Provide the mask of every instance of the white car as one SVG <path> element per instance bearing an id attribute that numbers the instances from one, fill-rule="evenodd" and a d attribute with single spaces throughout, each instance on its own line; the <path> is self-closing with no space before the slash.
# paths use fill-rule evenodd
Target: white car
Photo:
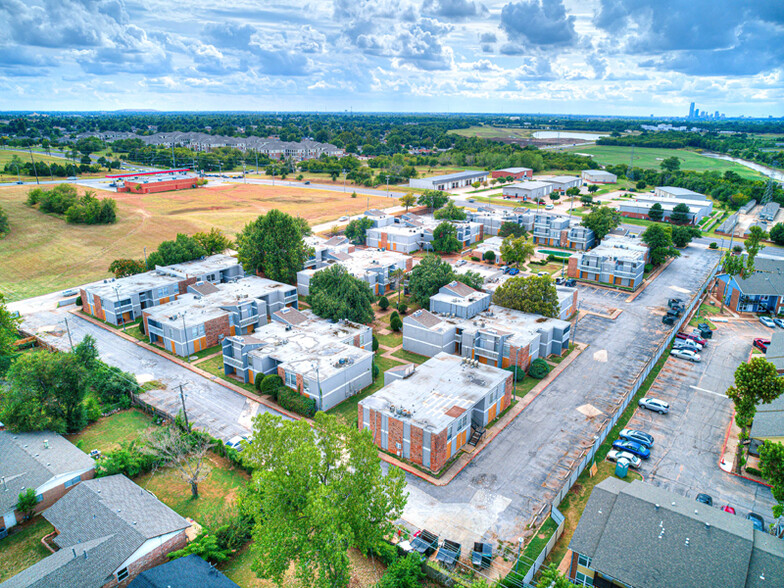
<path id="1" fill-rule="evenodd" d="M 244 449 L 246 445 L 250 443 L 247 437 L 236 435 L 230 439 L 226 442 L 226 446 L 234 449 L 238 452 L 240 452 Z"/>
<path id="2" fill-rule="evenodd" d="M 626 459 L 629 463 L 631 467 L 638 470 L 641 464 L 641 459 L 628 452 L 613 449 L 607 453 L 607 460 L 612 462 L 616 462 L 620 459 Z"/>
<path id="3" fill-rule="evenodd" d="M 774 321 L 770 318 L 768 317 L 762 316 L 758 318 L 760 319 L 759 320 L 764 326 L 775 329 L 776 325 Z"/>
<path id="4" fill-rule="evenodd" d="M 545 206 L 545 210 L 550 210 L 554 209 L 554 205 L 552 204 L 548 204 Z"/>
<path id="5" fill-rule="evenodd" d="M 338 219 L 341 222 L 350 220 L 349 219 L 349 217 L 347 216 L 343 216 Z"/>
<path id="6" fill-rule="evenodd" d="M 667 414 L 670 407 L 668 403 L 659 399 L 646 397 L 641 399 L 638 403 L 639 406 L 660 414 Z"/>
<path id="7" fill-rule="evenodd" d="M 700 362 L 701 360 L 700 355 L 692 350 L 686 349 L 674 349 L 671 351 L 671 355 L 676 357 L 694 362 Z"/>

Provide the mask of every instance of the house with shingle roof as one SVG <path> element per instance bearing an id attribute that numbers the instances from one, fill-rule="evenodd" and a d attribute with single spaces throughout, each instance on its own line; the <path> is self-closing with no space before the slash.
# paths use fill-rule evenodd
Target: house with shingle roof
<path id="1" fill-rule="evenodd" d="M 15 433 L 8 431 L 0 431 L 0 538 L 5 537 L 7 530 L 23 520 L 23 514 L 16 511 L 16 506 L 20 494 L 31 488 L 35 490 L 38 501 L 35 512 L 39 513 L 53 504 L 80 482 L 94 477 L 95 465 L 93 459 L 58 434 L 50 431 Z"/>
<path id="2" fill-rule="evenodd" d="M 717 297 L 724 300 L 725 305 L 734 311 L 739 312 L 770 313 L 776 315 L 782 312 L 784 305 L 784 259 L 771 257 L 761 254 L 754 259 L 754 273 L 732 276 L 725 273 L 719 274 L 716 279 Z"/>
<path id="3" fill-rule="evenodd" d="M 128 588 L 193 588 L 197 586 L 201 588 L 239 588 L 237 584 L 229 579 L 212 565 L 197 555 L 192 554 L 187 556 L 179 558 L 142 572 L 130 583 Z"/>
<path id="4" fill-rule="evenodd" d="M 784 541 L 754 528 L 750 521 L 641 481 L 626 482 L 616 478 L 607 478 L 594 488 L 569 545 L 572 555 L 568 578 L 578 585 L 590 585 L 610 588 L 630 586 L 650 588 L 758 588 L 784 585 Z"/>
<path id="5" fill-rule="evenodd" d="M 183 548 L 187 543 L 186 531 L 191 524 L 156 498 L 153 494 L 137 485 L 122 474 L 84 481 L 42 514 L 58 531 L 53 542 L 59 550 L 1 584 L 2 588 L 112 588 L 116 586 L 125 586 L 140 572 L 166 561 L 168 553 Z"/>

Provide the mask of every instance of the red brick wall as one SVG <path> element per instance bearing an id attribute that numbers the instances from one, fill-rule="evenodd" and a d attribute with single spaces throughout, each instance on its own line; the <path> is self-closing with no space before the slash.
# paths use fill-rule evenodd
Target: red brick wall
<path id="1" fill-rule="evenodd" d="M 524 370 L 527 370 L 531 362 L 529 347 L 527 346 L 523 348 L 514 346 L 510 346 L 510 363 L 519 367 Z"/>
<path id="2" fill-rule="evenodd" d="M 283 367 L 282 366 L 278 366 L 277 369 L 277 374 L 285 383 L 285 371 Z"/>
<path id="3" fill-rule="evenodd" d="M 577 571 L 578 562 L 579 556 L 576 552 L 572 552 L 570 565 L 569 576 L 570 579 L 574 579 Z"/>
<path id="4" fill-rule="evenodd" d="M 414 425 L 410 427 L 410 462 L 420 465 L 423 465 L 422 455 L 423 453 L 423 433 L 422 429 Z"/>
<path id="5" fill-rule="evenodd" d="M 73 488 L 75 488 L 78 484 L 70 487 L 66 489 L 63 483 L 44 492 L 42 501 L 37 504 L 35 508 L 35 513 L 38 514 L 42 512 L 46 509 L 51 506 L 66 494 Z M 82 481 L 94 478 L 95 474 L 94 469 L 88 472 L 81 474 Z M 17 523 L 21 523 L 23 520 L 23 514 L 19 512 L 15 512 Z"/>
<path id="6" fill-rule="evenodd" d="M 132 182 L 126 181 L 124 191 L 130 191 L 136 193 L 142 193 L 144 194 L 195 188 L 197 180 L 196 178 L 188 178 L 184 179 L 180 179 L 157 182 L 153 184 L 145 184 L 137 182 Z"/>
<path id="7" fill-rule="evenodd" d="M 572 301 L 572 305 L 570 307 L 568 313 L 570 317 L 577 309 L 578 296 L 578 292 L 576 289 L 573 293 Z"/>
<path id="8" fill-rule="evenodd" d="M 578 271 L 577 267 L 578 261 L 576 256 L 573 256 L 568 259 L 567 268 L 567 273 L 568 277 L 573 278 L 578 278 Z"/>
<path id="9" fill-rule="evenodd" d="M 195 284 L 198 280 L 198 278 L 194 277 L 192 278 L 188 278 L 178 283 L 178 288 L 180 296 L 181 295 L 186 293 L 188 286 Z"/>
<path id="10" fill-rule="evenodd" d="M 356 247 L 353 245 L 349 245 L 348 249 L 348 253 L 353 253 L 356 251 Z"/>
<path id="11" fill-rule="evenodd" d="M 304 381 L 302 375 L 297 373 L 296 375 L 295 373 L 296 381 L 296 390 L 301 394 L 302 394 L 304 387 Z"/>
<path id="12" fill-rule="evenodd" d="M 569 246 L 568 235 L 568 229 L 565 229 L 560 232 L 560 238 L 559 245 L 562 247 L 567 247 Z"/>
<path id="13" fill-rule="evenodd" d="M 448 460 L 447 435 L 446 428 L 439 433 L 431 435 L 431 462 L 430 469 L 435 472 L 439 471 L 444 466 Z"/>
<path id="14" fill-rule="evenodd" d="M 167 554 L 171 552 L 184 548 L 188 542 L 185 531 L 184 530 L 162 545 L 133 562 L 127 566 L 129 576 L 120 583 L 114 577 L 108 583 L 104 584 L 102 588 L 106 588 L 125 587 L 139 574 L 144 571 L 167 562 L 168 560 Z"/>
<path id="15" fill-rule="evenodd" d="M 218 339 L 219 335 L 230 336 L 230 327 L 228 315 L 225 315 L 209 320 L 205 322 L 206 347 L 211 347 L 218 344 Z"/>
<path id="16" fill-rule="evenodd" d="M 379 241 L 379 247 L 382 248 L 388 248 L 388 236 L 386 232 L 381 232 L 381 237 Z"/>
<path id="17" fill-rule="evenodd" d="M 514 389 L 514 381 L 513 376 L 511 373 L 507 378 L 505 384 L 505 390 L 504 395 L 501 400 L 500 409 L 499 413 L 504 410 L 510 405 L 513 391 Z"/>
<path id="18" fill-rule="evenodd" d="M 398 455 L 398 450 L 401 458 L 403 455 L 402 449 L 403 445 L 403 434 L 404 426 L 402 421 L 394 418 L 388 418 L 388 442 L 387 446 L 389 452 Z M 400 449 L 397 448 L 397 443 L 400 443 Z"/>
<path id="19" fill-rule="evenodd" d="M 410 272 L 413 268 L 413 258 L 410 257 L 406 259 L 405 272 Z"/>
<path id="20" fill-rule="evenodd" d="M 353 339 L 353 345 L 356 347 L 360 347 L 360 335 L 355 335 Z"/>
<path id="21" fill-rule="evenodd" d="M 148 314 L 144 312 L 142 312 L 142 320 L 144 325 L 144 329 L 145 335 L 149 338 L 148 316 Z"/>
<path id="22" fill-rule="evenodd" d="M 478 241 L 482 241 L 484 238 L 484 224 L 480 225 L 480 228 Z"/>

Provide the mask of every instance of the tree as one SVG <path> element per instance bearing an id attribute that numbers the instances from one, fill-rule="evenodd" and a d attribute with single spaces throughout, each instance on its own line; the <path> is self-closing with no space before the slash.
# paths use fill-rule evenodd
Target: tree
<path id="1" fill-rule="evenodd" d="M 149 255 L 147 259 L 147 269 L 152 270 L 159 266 L 164 266 L 181 263 L 194 260 L 204 256 L 208 253 L 194 238 L 184 234 L 178 233 L 174 241 L 164 241 L 159 245 L 157 250 Z"/>
<path id="2" fill-rule="evenodd" d="M 750 428 L 756 412 L 757 405 L 761 403 L 768 404 L 779 397 L 784 391 L 784 380 L 779 377 L 775 366 L 761 357 L 756 357 L 747 362 L 741 363 L 736 370 L 734 375 L 735 385 L 726 390 L 726 394 L 735 404 L 735 421 L 741 429 L 736 458 L 736 471 L 740 472 L 743 447 L 742 441 L 748 439 L 748 429 Z"/>
<path id="3" fill-rule="evenodd" d="M 673 156 L 663 159 L 660 165 L 662 170 L 670 172 L 674 172 L 680 169 L 680 158 Z"/>
<path id="4" fill-rule="evenodd" d="M 388 308 L 390 304 L 388 298 L 385 296 L 381 296 L 379 299 L 378 304 L 379 308 L 383 311 L 384 311 Z"/>
<path id="5" fill-rule="evenodd" d="M 449 199 L 449 195 L 445 192 L 442 191 L 426 190 L 419 196 L 418 201 L 419 205 L 428 207 L 433 211 L 443 207 Z"/>
<path id="6" fill-rule="evenodd" d="M 752 226 L 749 230 L 749 237 L 743 242 L 747 253 L 746 260 L 746 266 L 745 270 L 749 275 L 755 272 L 754 261 L 761 249 L 765 247 L 761 242 L 769 236 L 760 226 Z"/>
<path id="7" fill-rule="evenodd" d="M 376 588 L 421 588 L 424 575 L 422 568 L 422 563 L 421 556 L 414 553 L 410 553 L 406 556 L 396 558 L 388 567 L 384 574 L 376 585 Z"/>
<path id="8" fill-rule="evenodd" d="M 775 244 L 780 246 L 784 245 L 784 223 L 776 223 L 770 230 L 769 234 L 770 238 Z"/>
<path id="9" fill-rule="evenodd" d="M 15 316 L 6 308 L 4 295 L 0 292 L 0 357 L 11 355 L 14 351 L 13 344 L 18 338 L 17 324 L 20 320 L 20 317 Z"/>
<path id="10" fill-rule="evenodd" d="M 760 460 L 759 467 L 763 477 L 767 482 L 771 484 L 771 491 L 778 504 L 773 507 L 773 511 L 774 517 L 778 518 L 782 516 L 784 509 L 784 444 L 777 442 L 765 441 L 759 449 Z"/>
<path id="11" fill-rule="evenodd" d="M 484 283 L 484 278 L 477 272 L 469 270 L 463 273 L 455 275 L 455 279 L 458 281 L 476 290 L 480 290 Z"/>
<path id="12" fill-rule="evenodd" d="M 359 323 L 371 323 L 374 317 L 372 306 L 375 297 L 369 285 L 364 281 L 351 275 L 346 268 L 339 264 L 335 264 L 315 273 L 312 277 L 309 285 L 311 310 L 317 315 L 334 321 L 345 319 Z"/>
<path id="13" fill-rule="evenodd" d="M 587 189 L 589 193 L 594 193 L 598 191 L 599 190 L 599 186 L 595 184 L 592 184 L 588 186 Z"/>
<path id="14" fill-rule="evenodd" d="M 672 234 L 672 227 L 658 224 L 649 226 L 641 235 L 641 240 L 650 248 L 650 257 L 652 265 L 659 265 L 664 262 L 667 258 L 680 256 L 680 252 L 673 247 Z"/>
<path id="15" fill-rule="evenodd" d="M 485 251 L 485 252 L 482 257 L 485 261 L 489 261 L 491 263 L 495 263 L 496 257 L 495 251 L 489 250 Z"/>
<path id="16" fill-rule="evenodd" d="M 437 293 L 440 288 L 455 280 L 455 274 L 451 265 L 434 254 L 427 254 L 420 263 L 413 268 L 408 281 L 409 290 L 413 301 L 424 308 L 429 308 L 430 297 Z"/>
<path id="17" fill-rule="evenodd" d="M 647 185 L 645 181 L 643 180 L 639 180 L 635 185 L 636 189 L 639 190 L 643 190 L 645 189 Z"/>
<path id="18" fill-rule="evenodd" d="M 557 202 L 560 198 L 560 193 L 555 191 L 554 191 L 549 194 L 550 199 L 554 202 Z"/>
<path id="19" fill-rule="evenodd" d="M 459 251 L 462 247 L 462 243 L 456 238 L 457 232 L 455 227 L 450 221 L 442 221 L 433 231 L 433 237 L 432 246 L 435 251 L 442 253 L 453 253 Z"/>
<path id="20" fill-rule="evenodd" d="M 356 219 L 350 221 L 344 231 L 345 237 L 355 244 L 360 245 L 364 245 L 366 240 L 366 234 L 367 230 L 373 227 L 373 220 L 366 216 Z"/>
<path id="21" fill-rule="evenodd" d="M 507 264 L 514 264 L 519 265 L 524 263 L 535 254 L 535 246 L 522 237 L 516 239 L 510 236 L 503 240 L 500 251 L 503 262 Z"/>
<path id="22" fill-rule="evenodd" d="M 19 493 L 15 509 L 21 513 L 26 521 L 32 516 L 38 503 L 35 489 L 29 487 L 24 491 Z"/>
<path id="23" fill-rule="evenodd" d="M 207 452 L 215 445 L 206 434 L 191 432 L 184 432 L 175 425 L 170 425 L 156 430 L 147 437 L 143 451 L 161 461 L 162 465 L 171 467 L 177 470 L 184 481 L 190 485 L 192 498 L 199 498 L 198 484 L 208 476 L 210 471 L 207 458 Z"/>
<path id="24" fill-rule="evenodd" d="M 232 241 L 222 233 L 220 229 L 214 227 L 208 232 L 198 232 L 193 235 L 193 239 L 203 247 L 207 255 L 213 255 L 222 253 L 233 246 Z"/>
<path id="25" fill-rule="evenodd" d="M 558 294 L 552 279 L 548 276 L 534 276 L 530 277 L 516 277 L 508 280 L 497 288 L 493 296 L 493 302 L 501 306 L 512 309 L 553 318 L 558 316 L 559 309 Z"/>
<path id="26" fill-rule="evenodd" d="M 578 196 L 580 193 L 580 188 L 578 187 L 571 187 L 566 190 L 566 195 L 570 197 Z"/>
<path id="27" fill-rule="evenodd" d="M 621 217 L 618 211 L 606 206 L 599 206 L 586 215 L 582 217 L 582 224 L 593 231 L 597 240 L 600 241 L 607 234 L 620 225 Z"/>
<path id="28" fill-rule="evenodd" d="M 672 226 L 672 239 L 674 246 L 682 248 L 687 246 L 692 240 L 694 238 L 701 236 L 701 232 L 698 228 L 691 226 Z"/>
<path id="29" fill-rule="evenodd" d="M 400 204 L 405 207 L 406 212 L 408 212 L 409 207 L 414 206 L 417 201 L 416 196 L 412 193 L 405 193 L 399 200 Z"/>
<path id="30" fill-rule="evenodd" d="M 403 268 L 397 268 L 392 271 L 391 276 L 393 278 L 395 286 L 394 287 L 398 292 L 398 305 L 401 301 L 401 296 L 403 291 L 402 282 L 406 272 Z"/>
<path id="31" fill-rule="evenodd" d="M 399 315 L 397 311 L 393 311 L 390 317 L 390 328 L 394 331 L 399 331 L 403 325 L 402 320 Z"/>
<path id="32" fill-rule="evenodd" d="M 589 206 L 593 204 L 593 198 L 591 194 L 585 194 L 587 195 L 582 195 L 580 199 L 581 203 L 586 206 Z"/>
<path id="33" fill-rule="evenodd" d="M 689 218 L 690 211 L 689 206 L 683 203 L 679 203 L 674 207 L 672 212 L 669 218 L 670 222 L 674 224 L 682 224 L 690 222 L 690 216 Z"/>
<path id="34" fill-rule="evenodd" d="M 541 574 L 539 580 L 536 584 L 537 588 L 576 588 L 575 584 L 571 582 L 560 572 L 555 564 L 551 563 Z"/>
<path id="35" fill-rule="evenodd" d="M 527 232 L 524 227 L 515 222 L 509 221 L 504 221 L 501 226 L 498 233 L 498 237 L 505 238 L 511 235 L 515 237 L 523 237 L 527 236 Z"/>
<path id="36" fill-rule="evenodd" d="M 467 216 L 464 208 L 456 206 L 450 199 L 444 207 L 434 212 L 434 218 L 441 220 L 466 220 Z"/>
<path id="37" fill-rule="evenodd" d="M 126 259 L 117 259 L 112 261 L 108 269 L 114 274 L 116 278 L 120 278 L 144 272 L 146 269 L 144 262 L 140 260 Z"/>
<path id="38" fill-rule="evenodd" d="M 0 237 L 4 236 L 10 231 L 10 227 L 7 215 L 4 210 L 0 207 Z"/>
<path id="39" fill-rule="evenodd" d="M 293 284 L 296 280 L 296 273 L 301 270 L 312 251 L 306 246 L 303 239 L 306 223 L 287 214 L 274 209 L 246 225 L 237 237 L 238 257 L 246 271 L 255 272 L 263 272 L 266 277 L 272 280 Z"/>
<path id="40" fill-rule="evenodd" d="M 664 214 L 663 208 L 659 202 L 653 204 L 653 206 L 649 209 L 648 216 L 652 221 L 660 222 L 663 218 Z"/>
<path id="41" fill-rule="evenodd" d="M 392 465 L 384 476 L 376 447 L 369 431 L 341 424 L 334 415 L 316 413 L 312 427 L 306 420 L 290 421 L 264 413 L 254 418 L 253 443 L 243 453 L 243 462 L 253 469 L 252 481 L 247 487 L 240 504 L 255 521 L 251 546 L 254 572 L 280 583 L 292 564 L 296 565 L 296 575 L 303 584 L 325 588 L 346 587 L 350 578 L 350 563 L 346 551 L 353 546 L 365 554 L 394 532 L 393 521 L 400 517 L 406 501 L 405 477 L 402 471 Z"/>
<path id="42" fill-rule="evenodd" d="M 225 547 L 221 547 L 215 534 L 210 534 L 202 529 L 195 539 L 189 543 L 182 549 L 169 553 L 168 556 L 171 560 L 194 554 L 209 562 L 218 563 L 225 561 L 230 557 L 231 551 Z"/>

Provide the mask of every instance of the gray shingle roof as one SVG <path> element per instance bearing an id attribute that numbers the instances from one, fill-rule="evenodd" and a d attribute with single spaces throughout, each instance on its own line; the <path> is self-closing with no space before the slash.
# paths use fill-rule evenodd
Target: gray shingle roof
<path id="1" fill-rule="evenodd" d="M 756 439 L 784 436 L 784 396 L 781 396 L 769 404 L 759 403 L 756 408 L 756 412 L 750 433 L 751 438 Z"/>
<path id="2" fill-rule="evenodd" d="M 17 502 L 19 493 L 28 488 L 37 488 L 57 476 L 72 472 L 78 472 L 94 468 L 94 460 L 60 435 L 51 431 L 20 433 L 15 433 L 0 430 L 0 474 L 5 480 L 0 496 L 0 513 L 5 513 L 12 509 Z"/>
<path id="3" fill-rule="evenodd" d="M 781 550 L 783 540 L 755 529 L 754 534 L 754 545 L 746 581 L 745 588 L 767 588 L 771 586 L 784 586 L 784 567 L 782 563 Z"/>
<path id="4" fill-rule="evenodd" d="M 592 558 L 592 568 L 627 584 L 649 588 L 691 587 L 734 588 L 746 586 L 781 585 L 775 582 L 757 584 L 751 576 L 763 568 L 770 568 L 770 578 L 779 578 L 784 568 L 784 541 L 772 542 L 754 532 L 750 521 L 697 503 L 693 500 L 639 481 L 627 485 L 611 478 L 596 486 L 570 544 L 572 550 Z"/>
<path id="5" fill-rule="evenodd" d="M 776 259 L 760 255 L 755 258 L 754 265 L 755 271 L 752 275 L 744 277 L 736 276 L 736 280 L 742 293 L 748 296 L 759 295 L 763 295 L 784 296 L 784 260 L 780 259 Z"/>
<path id="6" fill-rule="evenodd" d="M 145 571 L 140 574 L 129 584 L 128 588 L 196 588 L 237 588 L 239 586 L 197 555 L 191 554 Z"/>

